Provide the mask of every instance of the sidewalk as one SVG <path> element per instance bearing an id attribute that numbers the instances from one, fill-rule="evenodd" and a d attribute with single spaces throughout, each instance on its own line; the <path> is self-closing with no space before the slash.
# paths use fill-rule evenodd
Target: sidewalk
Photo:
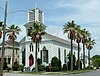
<path id="1" fill-rule="evenodd" d="M 46 75 L 68 75 L 70 73 L 65 72 L 67 73 L 61 72 L 45 72 L 41 74 Z"/>

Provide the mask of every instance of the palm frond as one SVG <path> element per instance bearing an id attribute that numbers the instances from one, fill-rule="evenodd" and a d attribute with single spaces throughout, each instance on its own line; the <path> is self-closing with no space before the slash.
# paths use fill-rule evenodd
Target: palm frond
<path id="1" fill-rule="evenodd" d="M 14 24 L 10 26 L 6 29 L 6 31 L 8 38 L 16 40 L 15 39 L 18 37 L 15 35 L 20 34 L 18 33 L 22 30 L 17 26 L 15 26 Z"/>

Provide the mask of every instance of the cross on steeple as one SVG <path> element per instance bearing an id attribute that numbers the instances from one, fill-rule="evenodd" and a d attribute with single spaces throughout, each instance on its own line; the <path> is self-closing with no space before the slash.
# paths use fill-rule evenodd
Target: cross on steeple
<path id="1" fill-rule="evenodd" d="M 35 0 L 35 8 L 38 8 L 38 0 Z"/>

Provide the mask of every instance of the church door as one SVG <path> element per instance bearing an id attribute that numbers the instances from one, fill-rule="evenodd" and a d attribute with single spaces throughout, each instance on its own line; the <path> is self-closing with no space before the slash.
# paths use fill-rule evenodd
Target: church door
<path id="1" fill-rule="evenodd" d="M 34 59 L 32 55 L 32 53 L 29 57 L 29 66 L 31 67 L 34 63 Z"/>

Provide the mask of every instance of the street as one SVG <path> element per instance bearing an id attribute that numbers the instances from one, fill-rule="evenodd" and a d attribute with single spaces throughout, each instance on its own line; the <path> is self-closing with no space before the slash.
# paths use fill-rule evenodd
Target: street
<path id="1" fill-rule="evenodd" d="M 63 76 L 100 76 L 100 70 L 95 70 L 97 71 L 92 71 L 90 72 L 77 74 L 65 75 Z"/>
<path id="2" fill-rule="evenodd" d="M 64 75 L 43 75 L 31 74 L 22 74 L 10 73 L 4 73 L 4 76 L 100 76 L 100 70 L 95 70 L 97 71 L 93 71 L 85 73 L 76 74 Z"/>

